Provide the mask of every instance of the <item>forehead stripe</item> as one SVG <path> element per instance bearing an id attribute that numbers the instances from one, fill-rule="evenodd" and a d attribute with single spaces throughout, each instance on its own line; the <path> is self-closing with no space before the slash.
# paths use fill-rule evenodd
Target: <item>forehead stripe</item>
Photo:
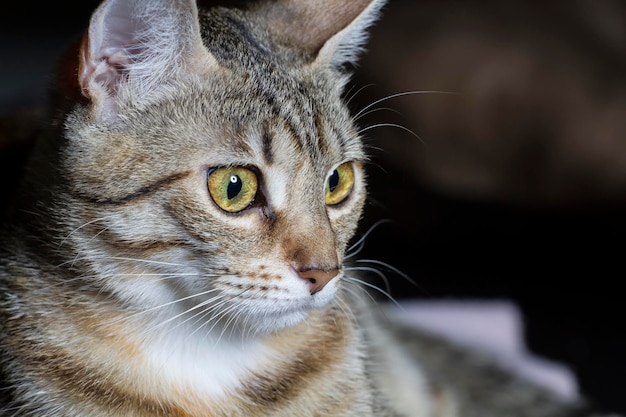
<path id="1" fill-rule="evenodd" d="M 263 127 L 262 136 L 262 151 L 264 159 L 267 165 L 271 165 L 274 158 L 272 146 L 272 142 L 273 136 L 271 130 L 266 122 Z"/>
<path id="2" fill-rule="evenodd" d="M 277 102 L 276 97 L 270 94 L 266 94 L 266 98 L 269 105 L 272 111 L 272 113 L 276 119 L 282 119 L 285 126 L 294 140 L 295 145 L 297 146 L 298 150 L 302 152 L 306 145 L 302 142 L 301 137 L 298 133 L 298 131 L 294 125 L 292 118 L 282 112 L 280 107 Z"/>
<path id="3" fill-rule="evenodd" d="M 95 205 L 122 205 L 130 203 L 153 194 L 167 186 L 183 179 L 192 174 L 192 171 L 182 171 L 159 179 L 147 185 L 146 185 L 131 193 L 121 197 L 113 197 L 105 198 L 84 193 L 74 194 L 76 197 L 89 202 Z"/>

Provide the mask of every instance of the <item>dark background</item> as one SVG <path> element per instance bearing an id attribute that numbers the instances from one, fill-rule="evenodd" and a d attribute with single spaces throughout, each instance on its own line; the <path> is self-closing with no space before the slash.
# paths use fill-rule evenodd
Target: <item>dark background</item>
<path id="1" fill-rule="evenodd" d="M 518 304 L 525 315 L 527 343 L 534 352 L 567 364 L 578 375 L 582 392 L 603 408 L 626 413 L 626 365 L 622 307 L 626 301 L 620 284 L 624 277 L 626 222 L 626 7 L 620 1 L 521 2 L 392 0 L 373 30 L 369 50 L 356 70 L 351 104 L 356 112 L 379 98 L 411 90 L 454 92 L 450 94 L 429 93 L 391 99 L 373 107 L 379 110 L 358 120 L 363 127 L 381 123 L 398 124 L 414 132 L 420 139 L 398 127 L 373 128 L 364 132 L 375 158 L 369 168 L 371 194 L 362 230 L 382 218 L 393 220 L 375 229 L 360 256 L 389 263 L 416 279 L 418 287 L 390 272 L 393 297 L 433 299 L 509 299 Z M 97 1 L 61 1 L 51 2 L 5 2 L 0 8 L 0 116 L 43 105 L 54 61 L 68 41 L 80 33 Z M 7 196 L 29 143 L 8 142 L 0 140 L 2 183 Z"/>

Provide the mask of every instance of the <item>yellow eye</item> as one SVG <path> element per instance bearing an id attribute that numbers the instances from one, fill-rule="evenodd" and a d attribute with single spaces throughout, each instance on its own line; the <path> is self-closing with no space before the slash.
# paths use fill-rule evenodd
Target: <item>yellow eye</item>
<path id="1" fill-rule="evenodd" d="M 228 212 L 235 213 L 244 210 L 252 204 L 255 198 L 258 187 L 258 182 L 256 174 L 252 170 L 242 167 L 226 167 L 210 170 L 208 178 L 208 186 L 209 192 L 212 198 L 219 207 Z"/>
<path id="2" fill-rule="evenodd" d="M 352 190 L 354 185 L 354 173 L 352 163 L 347 162 L 340 165 L 330 173 L 326 181 L 325 190 L 325 201 L 327 205 L 335 205 L 340 203 L 346 199 Z"/>

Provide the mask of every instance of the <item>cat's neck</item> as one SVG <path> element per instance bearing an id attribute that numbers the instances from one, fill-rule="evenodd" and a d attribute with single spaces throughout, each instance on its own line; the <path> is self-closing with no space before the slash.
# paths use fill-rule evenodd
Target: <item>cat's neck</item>
<path id="1" fill-rule="evenodd" d="M 144 398 L 143 403 L 148 404 L 153 400 L 171 409 L 185 410 L 185 415 L 245 415 L 252 416 L 269 412 L 262 406 L 296 400 L 297 407 L 337 402 L 336 395 L 338 389 L 354 397 L 365 397 L 364 370 L 359 356 L 360 337 L 352 322 L 353 318 L 336 305 L 325 309 L 312 311 L 307 321 L 296 326 L 267 335 L 249 335 L 214 329 L 210 332 L 195 331 L 186 323 L 169 323 L 158 329 L 159 320 L 134 319 L 126 320 L 117 313 L 112 316 L 102 312 L 77 325 L 102 333 L 93 338 L 86 336 L 80 353 L 85 357 L 79 362 L 88 363 L 96 356 L 100 356 L 94 363 L 109 363 L 109 368 L 100 375 L 120 398 Z M 206 410 L 221 410 L 225 412 L 212 414 Z M 290 415 L 299 415 L 295 408 Z M 86 334 L 82 328 L 80 334 Z"/>
<path id="2" fill-rule="evenodd" d="M 194 409 L 198 410 L 216 408 L 217 405 L 230 403 L 234 393 L 246 390 L 242 382 L 251 378 L 254 373 L 263 371 L 271 360 L 273 352 L 264 340 L 256 337 L 236 338 L 228 334 L 222 334 L 220 328 L 208 333 L 194 330 L 190 326 L 171 323 L 145 336 L 145 327 L 129 336 L 132 345 L 138 348 L 137 352 L 141 360 L 119 361 L 120 366 L 132 366 L 133 384 L 124 384 L 127 389 L 132 389 L 137 396 L 153 399 L 170 404 L 174 408 Z"/>

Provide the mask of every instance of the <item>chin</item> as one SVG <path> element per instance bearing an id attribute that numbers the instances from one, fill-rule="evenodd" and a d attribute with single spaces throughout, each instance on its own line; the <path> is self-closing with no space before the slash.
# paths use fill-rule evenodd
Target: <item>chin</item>
<path id="1" fill-rule="evenodd" d="M 283 311 L 270 312 L 266 311 L 256 313 L 253 320 L 249 320 L 244 324 L 245 328 L 244 332 L 256 335 L 266 335 L 278 332 L 298 325 L 304 322 L 310 313 L 311 309 L 302 308 Z"/>
<path id="2" fill-rule="evenodd" d="M 322 309 L 328 305 L 333 298 L 330 292 L 324 297 L 318 297 L 321 293 L 309 298 L 306 303 L 298 304 L 290 306 L 259 306 L 247 316 L 248 318 L 242 322 L 244 329 L 244 333 L 259 335 L 265 335 L 274 333 L 297 326 L 306 321 L 309 316 L 313 311 Z"/>

